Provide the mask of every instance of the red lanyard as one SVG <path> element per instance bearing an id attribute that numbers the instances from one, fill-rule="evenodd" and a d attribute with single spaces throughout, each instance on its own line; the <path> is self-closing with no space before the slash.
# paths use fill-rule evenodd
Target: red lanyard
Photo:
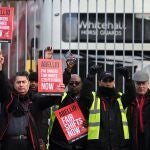
<path id="1" fill-rule="evenodd" d="M 136 97 L 137 106 L 139 111 L 139 115 L 140 127 L 142 134 L 144 131 L 144 125 L 143 120 L 143 116 L 142 112 L 143 112 L 144 101 L 144 97 L 142 96 L 140 100 L 140 102 Z"/>

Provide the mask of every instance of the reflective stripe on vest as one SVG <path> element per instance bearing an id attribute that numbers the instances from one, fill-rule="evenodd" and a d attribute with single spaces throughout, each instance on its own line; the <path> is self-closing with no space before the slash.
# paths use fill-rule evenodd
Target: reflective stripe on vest
<path id="1" fill-rule="evenodd" d="M 119 106 L 121 113 L 122 123 L 124 135 L 124 139 L 129 139 L 129 131 L 127 119 L 126 114 L 126 110 L 124 110 L 121 99 L 119 97 L 117 100 L 119 104 Z"/>
<path id="2" fill-rule="evenodd" d="M 59 105 L 53 105 L 55 106 L 50 107 L 50 120 L 48 132 L 49 136 L 52 130 L 53 125 L 55 118 L 55 113 L 54 113 L 58 108 L 59 110 Z M 67 94 L 68 93 L 64 92 L 62 97 L 61 102 L 64 100 L 67 95 Z"/>
<path id="3" fill-rule="evenodd" d="M 96 93 L 94 92 L 92 92 L 93 96 L 93 102 L 90 109 L 89 117 L 88 132 L 88 139 L 99 139 L 100 127 L 100 98 L 97 97 L 96 99 Z"/>
<path id="4" fill-rule="evenodd" d="M 89 119 L 88 134 L 88 139 L 90 140 L 95 139 L 99 139 L 100 127 L 100 98 L 98 97 L 96 97 L 96 93 L 94 92 L 92 92 L 93 96 L 93 101 L 92 105 L 90 109 Z M 124 109 L 123 110 L 123 106 L 120 98 L 118 98 L 117 101 L 118 102 L 121 114 L 123 129 L 124 135 L 124 139 L 129 139 L 129 133 L 128 124 L 126 116 L 126 113 Z M 121 95 L 120 92 L 119 94 Z"/>

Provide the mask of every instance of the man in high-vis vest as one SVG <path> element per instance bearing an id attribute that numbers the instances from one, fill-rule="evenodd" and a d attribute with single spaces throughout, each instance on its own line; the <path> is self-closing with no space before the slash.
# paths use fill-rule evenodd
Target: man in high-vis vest
<path id="1" fill-rule="evenodd" d="M 81 99 L 84 99 L 85 103 L 85 105 L 84 105 L 87 109 L 87 113 L 89 113 L 88 122 L 88 138 L 86 150 L 128 150 L 129 148 L 129 138 L 130 140 L 129 133 L 128 124 L 126 116 L 126 112 L 125 110 L 128 105 L 135 99 L 135 89 L 133 81 L 130 78 L 129 72 L 127 68 L 120 68 L 122 69 L 118 69 L 119 73 L 125 77 L 125 93 L 123 94 L 119 92 L 115 89 L 115 82 L 114 77 L 112 73 L 107 71 L 102 73 L 98 79 L 98 88 L 97 92 L 92 92 L 92 82 L 93 76 L 89 75 L 83 84 L 81 92 Z M 94 72 L 95 73 L 97 73 L 97 71 Z"/>
<path id="2" fill-rule="evenodd" d="M 54 120 L 53 124 L 50 135 L 49 144 L 49 150 L 85 150 L 85 145 L 86 137 L 83 138 L 73 143 L 69 143 L 66 138 L 60 125 L 57 118 L 54 116 L 53 120 Z M 68 92 L 64 93 L 63 97 L 62 95 L 62 100 L 60 105 L 57 107 L 61 108 L 66 106 L 76 101 L 78 102 L 79 106 L 81 106 L 79 100 L 80 95 L 80 91 L 82 84 L 82 82 L 80 76 L 76 74 L 72 74 L 68 86 Z M 82 109 L 81 110 L 82 112 Z"/>
<path id="3" fill-rule="evenodd" d="M 74 56 L 71 52 L 67 52 L 65 55 L 66 61 L 66 67 L 63 73 L 63 83 L 65 86 L 66 88 L 68 84 L 71 77 L 71 75 L 74 71 L 74 67 L 76 63 L 76 59 L 75 54 Z M 48 128 L 47 132 L 48 130 L 47 139 L 48 141 L 46 145 L 46 149 L 49 149 L 49 140 L 53 126 L 54 120 L 55 120 L 55 116 L 54 112 L 60 107 L 57 105 L 53 105 L 53 106 L 49 108 L 47 112 L 49 113 L 45 113 L 45 117 L 46 117 L 48 121 L 47 120 L 48 124 Z M 44 55 L 43 53 L 45 59 L 53 59 L 53 55 L 54 51 L 52 48 L 52 47 L 49 46 L 45 48 L 44 53 Z M 66 92 L 65 92 L 62 97 L 62 101 L 66 96 Z"/>

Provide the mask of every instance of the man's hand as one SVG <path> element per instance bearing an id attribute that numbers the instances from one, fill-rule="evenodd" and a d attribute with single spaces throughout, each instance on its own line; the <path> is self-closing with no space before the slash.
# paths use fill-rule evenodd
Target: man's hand
<path id="1" fill-rule="evenodd" d="M 4 58 L 1 51 L 0 52 L 0 70 L 1 72 L 2 68 L 4 62 Z"/>
<path id="2" fill-rule="evenodd" d="M 52 47 L 48 46 L 49 47 L 46 47 L 44 51 L 45 55 L 45 57 L 44 55 L 45 59 L 52 59 L 53 55 L 53 51 Z"/>
<path id="3" fill-rule="evenodd" d="M 131 74 L 128 69 L 127 67 L 119 67 L 118 69 L 117 67 L 117 72 L 122 75 L 123 75 L 125 79 L 130 79 L 131 78 Z"/>
<path id="4" fill-rule="evenodd" d="M 67 69 L 70 73 L 71 72 L 77 61 L 77 60 L 74 54 L 73 54 L 69 51 L 64 55 L 66 59 Z"/>
<path id="5" fill-rule="evenodd" d="M 67 61 L 66 59 L 67 69 L 70 73 L 71 72 L 76 63 L 76 61 L 72 59 L 68 59 Z"/>
<path id="6" fill-rule="evenodd" d="M 94 75 L 97 73 L 101 73 L 103 70 L 103 66 L 101 65 L 95 65 L 91 66 L 89 70 L 89 74 Z"/>
<path id="7" fill-rule="evenodd" d="M 90 67 L 89 72 L 87 77 L 89 80 L 93 80 L 97 72 L 98 75 L 102 73 L 100 72 L 103 72 L 103 65 L 94 65 Z"/>
<path id="8" fill-rule="evenodd" d="M 82 126 L 86 128 L 88 128 L 88 124 L 87 120 L 84 120 Z"/>

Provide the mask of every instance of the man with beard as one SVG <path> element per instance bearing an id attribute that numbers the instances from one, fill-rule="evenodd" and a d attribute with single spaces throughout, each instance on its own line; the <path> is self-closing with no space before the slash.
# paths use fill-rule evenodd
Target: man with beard
<path id="1" fill-rule="evenodd" d="M 130 78 L 130 76 L 129 72 L 126 68 L 122 68 L 117 71 L 124 76 L 125 80 L 125 93 L 123 94 L 119 92 L 115 89 L 115 81 L 113 76 L 111 72 L 106 71 L 106 72 L 101 73 L 100 77 L 98 80 L 98 91 L 96 92 L 92 92 L 92 81 L 93 75 L 90 74 L 84 82 L 82 87 L 81 94 L 81 99 L 84 99 L 84 105 L 86 109 L 87 107 L 87 112 L 85 113 L 89 113 L 88 122 L 88 137 L 87 146 L 86 150 L 128 150 L 129 148 L 129 135 L 128 124 L 126 116 L 126 112 L 125 110 L 127 106 L 131 103 L 131 101 L 135 99 L 135 89 L 134 84 Z M 94 72 L 97 73 L 97 71 Z"/>

